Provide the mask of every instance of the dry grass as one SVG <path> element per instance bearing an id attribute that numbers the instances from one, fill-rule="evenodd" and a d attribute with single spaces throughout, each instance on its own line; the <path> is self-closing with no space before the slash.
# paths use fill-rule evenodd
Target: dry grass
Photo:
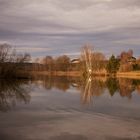
<path id="1" fill-rule="evenodd" d="M 33 76 L 34 74 L 37 75 L 35 74 L 40 75 L 47 75 L 60 76 L 72 76 L 77 77 L 81 76 L 81 75 L 80 71 L 66 71 L 68 72 L 60 71 L 54 71 L 50 72 L 46 71 L 36 71 L 32 72 Z"/>
<path id="2" fill-rule="evenodd" d="M 118 72 L 116 76 L 118 77 L 127 78 L 140 79 L 140 71 L 132 71 L 130 72 Z"/>
<path id="3" fill-rule="evenodd" d="M 68 72 L 60 71 L 54 71 L 50 72 L 46 71 L 33 71 L 32 74 L 35 75 L 45 75 L 60 76 L 66 76 L 79 77 L 81 76 L 81 72 L 79 71 L 66 71 Z M 133 71 L 129 72 L 117 72 L 116 77 L 121 78 L 127 78 L 136 79 L 140 79 L 140 71 Z M 106 77 L 107 75 L 107 73 L 105 72 L 93 72 L 92 74 L 93 76 Z"/>

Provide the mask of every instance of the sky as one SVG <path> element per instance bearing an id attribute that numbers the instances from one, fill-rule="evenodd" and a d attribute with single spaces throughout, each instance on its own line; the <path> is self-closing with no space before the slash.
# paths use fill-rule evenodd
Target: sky
<path id="1" fill-rule="evenodd" d="M 118 55 L 122 51 L 126 51 L 132 48 L 136 57 L 140 56 L 140 0 L 0 0 L 0 43 L 7 43 L 11 45 L 16 48 L 18 52 L 26 52 L 30 53 L 34 57 L 43 57 L 48 55 L 57 56 L 65 54 L 71 57 L 77 57 L 80 53 L 82 47 L 87 43 L 93 46 L 94 51 L 98 51 L 104 53 L 108 57 L 113 54 Z"/>

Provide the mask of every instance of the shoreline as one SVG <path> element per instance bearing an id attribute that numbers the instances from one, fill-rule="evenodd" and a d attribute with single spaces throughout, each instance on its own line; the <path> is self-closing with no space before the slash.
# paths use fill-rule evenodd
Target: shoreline
<path id="1" fill-rule="evenodd" d="M 48 75 L 55 76 L 66 76 L 77 77 L 81 77 L 82 75 L 83 74 L 79 71 L 65 71 L 67 72 L 61 71 L 54 71 L 50 72 L 46 71 L 34 71 L 30 73 L 34 76 L 35 75 L 46 75 L 50 76 Z M 133 71 L 129 72 L 117 72 L 115 76 L 114 74 L 113 77 L 120 78 L 127 78 L 136 79 L 140 79 L 140 71 Z M 94 72 L 93 71 L 92 76 L 99 76 L 106 77 L 110 77 L 113 75 L 108 74 L 105 72 Z"/>
<path id="2" fill-rule="evenodd" d="M 40 75 L 53 76 L 67 76 L 76 77 L 80 77 L 81 76 L 81 72 L 79 71 L 65 71 L 67 72 L 63 71 L 54 71 L 50 72 L 46 71 L 34 71 L 30 73 L 34 76 L 35 75 Z"/>

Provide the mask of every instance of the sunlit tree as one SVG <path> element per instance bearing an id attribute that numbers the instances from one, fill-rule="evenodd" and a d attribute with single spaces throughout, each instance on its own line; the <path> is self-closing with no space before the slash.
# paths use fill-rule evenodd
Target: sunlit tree
<path id="1" fill-rule="evenodd" d="M 86 44 L 83 48 L 81 54 L 81 60 L 83 63 L 83 68 L 84 72 L 85 72 L 89 75 L 91 75 L 92 71 L 92 46 L 88 44 Z"/>

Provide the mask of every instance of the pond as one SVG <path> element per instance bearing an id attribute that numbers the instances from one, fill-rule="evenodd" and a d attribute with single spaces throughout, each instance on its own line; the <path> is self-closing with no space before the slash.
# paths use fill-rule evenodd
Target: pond
<path id="1" fill-rule="evenodd" d="M 0 80 L 0 140 L 94 140 L 140 140 L 140 80 L 134 79 L 114 78 L 96 77 L 84 79 L 73 77 L 62 77 L 40 76 L 35 79 L 31 80 Z"/>

